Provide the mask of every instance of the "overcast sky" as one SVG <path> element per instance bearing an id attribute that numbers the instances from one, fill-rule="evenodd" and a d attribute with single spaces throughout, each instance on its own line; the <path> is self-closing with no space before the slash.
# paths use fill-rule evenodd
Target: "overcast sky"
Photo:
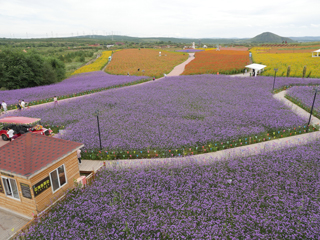
<path id="1" fill-rule="evenodd" d="M 286 37 L 295 36 L 320 36 L 320 0 L 270 0 L 266 1 L 248 0 L 226 0 L 222 1 L 204 0 L 107 0 L 0 0 L 0 37 L 13 37 L 17 38 L 36 37 L 57 37 L 96 34 L 103 35 L 110 34 L 113 30 L 113 34 L 143 37 L 180 37 L 203 38 L 250 38 L 267 31 Z"/>

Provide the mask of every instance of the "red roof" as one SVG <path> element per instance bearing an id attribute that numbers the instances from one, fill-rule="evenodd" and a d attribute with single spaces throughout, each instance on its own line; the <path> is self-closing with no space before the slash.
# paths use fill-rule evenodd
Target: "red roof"
<path id="1" fill-rule="evenodd" d="M 68 154 L 83 146 L 83 144 L 75 142 L 46 136 L 38 134 L 31 133 L 27 133 L 13 141 L 1 147 L 0 148 L 0 170 L 2 170 L 27 177 L 44 168 L 55 161 Z"/>
<path id="2" fill-rule="evenodd" d="M 36 118 L 22 117 L 7 117 L 0 119 L 0 123 L 17 124 L 31 124 L 37 122 L 41 120 L 40 118 Z"/>

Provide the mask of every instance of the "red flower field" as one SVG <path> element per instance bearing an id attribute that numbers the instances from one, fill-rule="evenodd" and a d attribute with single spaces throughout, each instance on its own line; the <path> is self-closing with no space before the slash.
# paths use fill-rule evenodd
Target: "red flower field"
<path id="1" fill-rule="evenodd" d="M 225 50 L 217 51 L 213 50 L 211 51 L 207 51 L 197 52 L 195 55 L 195 59 L 188 64 L 187 64 L 183 75 L 204 74 L 210 74 L 214 73 L 215 74 L 218 72 L 224 74 L 233 74 L 241 72 L 244 68 L 250 62 L 249 57 L 249 51 L 241 51 Z"/>

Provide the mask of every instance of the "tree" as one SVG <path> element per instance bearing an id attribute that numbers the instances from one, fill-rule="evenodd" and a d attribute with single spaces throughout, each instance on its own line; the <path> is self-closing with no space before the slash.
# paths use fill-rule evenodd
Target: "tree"
<path id="1" fill-rule="evenodd" d="M 58 59 L 54 58 L 45 58 L 37 53 L 31 52 L 26 53 L 16 50 L 6 49 L 0 53 L 0 86 L 7 89 L 15 89 L 38 86 L 43 85 L 54 83 L 63 80 L 65 77 L 65 66 L 63 62 Z"/>

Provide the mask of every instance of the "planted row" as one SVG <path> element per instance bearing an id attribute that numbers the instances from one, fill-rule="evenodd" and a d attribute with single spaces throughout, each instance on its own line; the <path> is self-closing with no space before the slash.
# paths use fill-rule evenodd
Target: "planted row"
<path id="1" fill-rule="evenodd" d="M 115 150 L 83 149 L 82 157 L 85 159 L 98 160 L 105 160 L 128 159 L 157 158 L 184 157 L 223 150 L 268 141 L 297 135 L 317 131 L 319 130 L 319 126 L 308 126 L 299 126 L 295 128 L 291 129 L 274 131 L 275 132 L 269 132 L 258 134 L 255 136 L 249 136 L 240 138 L 235 140 L 231 140 L 222 142 L 215 142 L 207 143 L 201 146 L 192 146 L 184 148 L 168 149 L 154 149 L 122 150 Z"/>
<path id="2" fill-rule="evenodd" d="M 99 147 L 99 136 L 95 111 L 100 110 L 99 116 L 102 150 L 107 152 L 160 151 L 166 153 L 170 150 L 204 146 L 213 143 L 232 141 L 244 137 L 251 137 L 283 130 L 292 129 L 299 126 L 304 126 L 307 122 L 295 114 L 288 108 L 274 98 L 271 92 L 273 81 L 273 77 L 241 78 L 218 75 L 200 75 L 198 76 L 187 76 L 171 77 L 130 88 L 107 91 L 84 97 L 80 100 L 74 99 L 60 103 L 58 107 L 49 106 L 36 108 L 10 114 L 34 117 L 40 117 L 43 121 L 58 125 L 66 126 L 66 132 L 60 137 L 67 139 L 84 143 L 86 150 L 93 150 L 96 154 Z M 279 78 L 276 82 L 276 89 L 290 84 L 299 83 L 299 79 L 287 79 Z M 320 80 L 313 79 L 310 83 L 320 83 Z"/>
<path id="3" fill-rule="evenodd" d="M 22 99 L 29 103 L 29 106 L 35 105 L 48 102 L 53 102 L 53 97 L 56 96 L 60 99 L 70 98 L 71 97 L 83 95 L 101 91 L 112 88 L 126 86 L 136 84 L 147 81 L 147 77 L 128 76 L 116 76 L 107 74 L 101 71 L 86 73 L 71 77 L 59 83 L 55 84 L 38 87 L 20 89 L 16 90 L 1 91 L 1 102 L 4 100 L 8 105 L 8 109 L 15 109 L 18 102 L 18 99 Z"/>

